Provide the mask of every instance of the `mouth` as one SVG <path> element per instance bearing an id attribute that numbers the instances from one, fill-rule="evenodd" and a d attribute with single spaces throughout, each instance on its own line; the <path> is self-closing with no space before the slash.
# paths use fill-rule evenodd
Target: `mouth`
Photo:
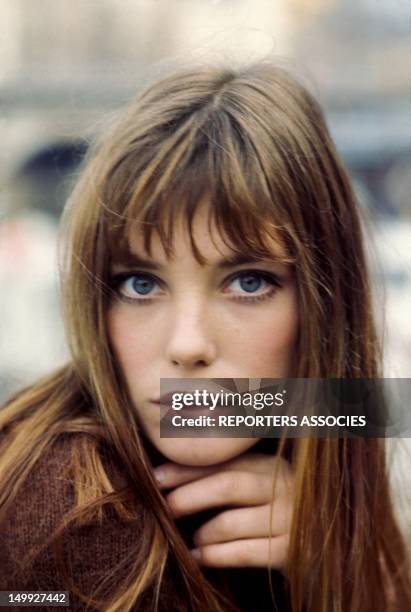
<path id="1" fill-rule="evenodd" d="M 233 413 L 237 412 L 239 407 L 231 404 L 224 400 L 224 395 L 221 386 L 211 385 L 193 385 L 188 385 L 184 388 L 176 388 L 155 398 L 150 400 L 150 403 L 159 406 L 162 414 L 168 411 L 185 413 L 187 415 L 192 414 L 207 413 L 211 415 L 217 413 Z"/>
<path id="2" fill-rule="evenodd" d="M 183 395 L 187 393 L 187 390 L 183 391 L 184 390 L 174 390 L 176 391 L 169 392 L 156 399 L 150 401 L 153 403 L 158 404 L 162 406 L 171 406 L 175 397 L 174 397 L 176 394 Z"/>
<path id="3" fill-rule="evenodd" d="M 231 413 L 235 413 L 235 407 L 231 406 L 225 406 L 220 403 L 216 405 L 204 404 L 205 403 L 199 404 L 186 405 L 180 401 L 177 408 L 173 401 L 173 397 L 174 393 L 182 393 L 177 391 L 172 393 L 168 393 L 154 400 L 151 400 L 150 403 L 160 408 L 160 414 L 164 417 L 167 413 L 174 414 L 183 414 L 187 416 L 193 415 L 206 414 L 211 416 L 222 413 L 226 414 Z"/>

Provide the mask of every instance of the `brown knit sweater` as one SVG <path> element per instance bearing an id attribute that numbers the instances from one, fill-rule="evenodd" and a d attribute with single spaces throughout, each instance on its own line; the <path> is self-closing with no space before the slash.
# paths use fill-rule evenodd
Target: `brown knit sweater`
<path id="1" fill-rule="evenodd" d="M 0 525 L 0 590 L 62 591 L 68 589 L 56 564 L 53 547 L 47 543 L 64 515 L 74 506 L 74 493 L 72 480 L 65 473 L 71 458 L 71 445 L 76 443 L 82 434 L 61 435 L 51 448 L 42 456 L 20 489 L 5 519 Z M 139 541 L 142 525 L 139 521 L 135 523 L 122 522 L 114 512 L 105 517 L 103 524 L 91 524 L 81 527 L 72 527 L 64 537 L 63 558 L 71 576 L 78 588 L 85 594 L 91 594 L 98 588 L 108 569 L 115 568 L 114 579 L 97 592 L 100 598 L 118 588 L 122 577 L 122 562 Z M 265 570 L 225 570 L 225 576 L 231 585 L 234 597 L 240 604 L 241 610 L 261 611 L 274 609 L 269 596 L 267 574 Z M 120 470 L 114 462 L 104 465 L 111 480 L 116 487 L 124 483 Z M 85 604 L 70 592 L 70 607 L 62 609 L 77 611 L 85 609 Z M 193 525 L 186 521 L 181 527 L 183 534 L 192 533 Z M 274 588 L 282 588 L 280 576 L 274 571 Z M 205 570 L 212 582 L 221 571 Z M 171 604 L 164 603 L 161 608 L 166 612 L 173 612 Z M 152 610 L 141 603 L 137 610 Z M 40 610 L 33 607 L 24 607 L 20 610 Z M 163 593 L 162 602 L 168 601 L 167 593 Z M 39 554 L 33 554 L 37 548 L 43 548 Z M 282 612 L 287 609 L 280 604 L 279 610 Z M 56 609 L 44 607 L 40 609 Z"/>

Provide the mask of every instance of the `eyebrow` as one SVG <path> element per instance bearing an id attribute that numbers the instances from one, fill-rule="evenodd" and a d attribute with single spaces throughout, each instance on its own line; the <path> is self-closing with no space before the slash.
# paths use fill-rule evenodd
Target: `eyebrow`
<path id="1" fill-rule="evenodd" d="M 275 263 L 282 262 L 283 258 L 279 257 L 274 254 L 267 255 L 267 257 L 255 257 L 244 254 L 233 254 L 233 255 L 217 260 L 211 264 L 207 264 L 215 267 L 218 269 L 225 269 L 246 264 L 255 264 L 265 262 Z M 120 265 L 130 269 L 137 268 L 155 271 L 161 270 L 163 266 L 150 259 L 144 258 L 134 253 L 131 252 L 127 254 L 125 253 L 113 260 L 113 265 Z"/>

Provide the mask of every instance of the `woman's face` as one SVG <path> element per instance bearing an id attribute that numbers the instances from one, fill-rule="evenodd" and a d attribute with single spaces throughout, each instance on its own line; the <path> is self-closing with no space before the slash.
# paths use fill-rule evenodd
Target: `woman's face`
<path id="1" fill-rule="evenodd" d="M 206 261 L 205 266 L 198 263 L 192 252 L 189 236 L 181 223 L 175 227 L 173 258 L 167 259 L 158 235 L 153 234 L 151 258 L 143 251 L 143 234 L 136 233 L 130 240 L 131 253 L 126 261 L 112 265 L 112 279 L 118 298 L 113 300 L 108 317 L 108 326 L 111 345 L 126 382 L 141 425 L 153 445 L 169 460 L 186 465 L 212 465 L 235 457 L 258 442 L 252 438 L 160 438 L 160 378 L 279 378 L 291 375 L 298 327 L 298 313 L 295 284 L 292 268 L 275 260 L 281 246 L 273 241 L 273 258 L 255 261 L 252 255 L 239 259 L 223 242 L 217 231 L 208 232 L 206 205 L 199 209 L 194 220 L 193 233 L 195 242 Z"/>

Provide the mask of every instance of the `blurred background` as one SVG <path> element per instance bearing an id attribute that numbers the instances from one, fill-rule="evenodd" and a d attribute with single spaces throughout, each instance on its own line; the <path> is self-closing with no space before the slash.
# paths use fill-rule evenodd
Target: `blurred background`
<path id="1" fill-rule="evenodd" d="M 298 76 L 322 103 L 332 133 L 354 183 L 366 222 L 367 243 L 372 271 L 377 318 L 385 343 L 385 376 L 411 377 L 411 151 L 409 22 L 411 11 L 408 0 L 35 0 L 0 0 L 0 399 L 64 362 L 67 356 L 58 305 L 56 246 L 59 217 L 89 143 L 104 129 L 105 119 L 150 81 L 181 64 L 207 61 L 228 62 L 234 65 L 271 57 Z M 411 494 L 404 484 L 410 473 L 409 455 L 402 450 L 392 472 L 397 502 L 411 541 L 410 513 Z"/>
<path id="2" fill-rule="evenodd" d="M 411 373 L 411 242 L 410 103 L 409 4 L 404 0 L 73 0 L 0 0 L 0 186 L 0 399 L 67 358 L 59 314 L 56 278 L 56 239 L 59 216 L 89 143 L 104 127 L 104 120 L 154 78 L 181 64 L 206 61 L 241 63 L 271 57 L 302 79 L 322 103 L 338 147 L 348 167 L 366 218 L 379 324 L 384 332 L 386 347 L 386 375 L 408 377 Z"/>

